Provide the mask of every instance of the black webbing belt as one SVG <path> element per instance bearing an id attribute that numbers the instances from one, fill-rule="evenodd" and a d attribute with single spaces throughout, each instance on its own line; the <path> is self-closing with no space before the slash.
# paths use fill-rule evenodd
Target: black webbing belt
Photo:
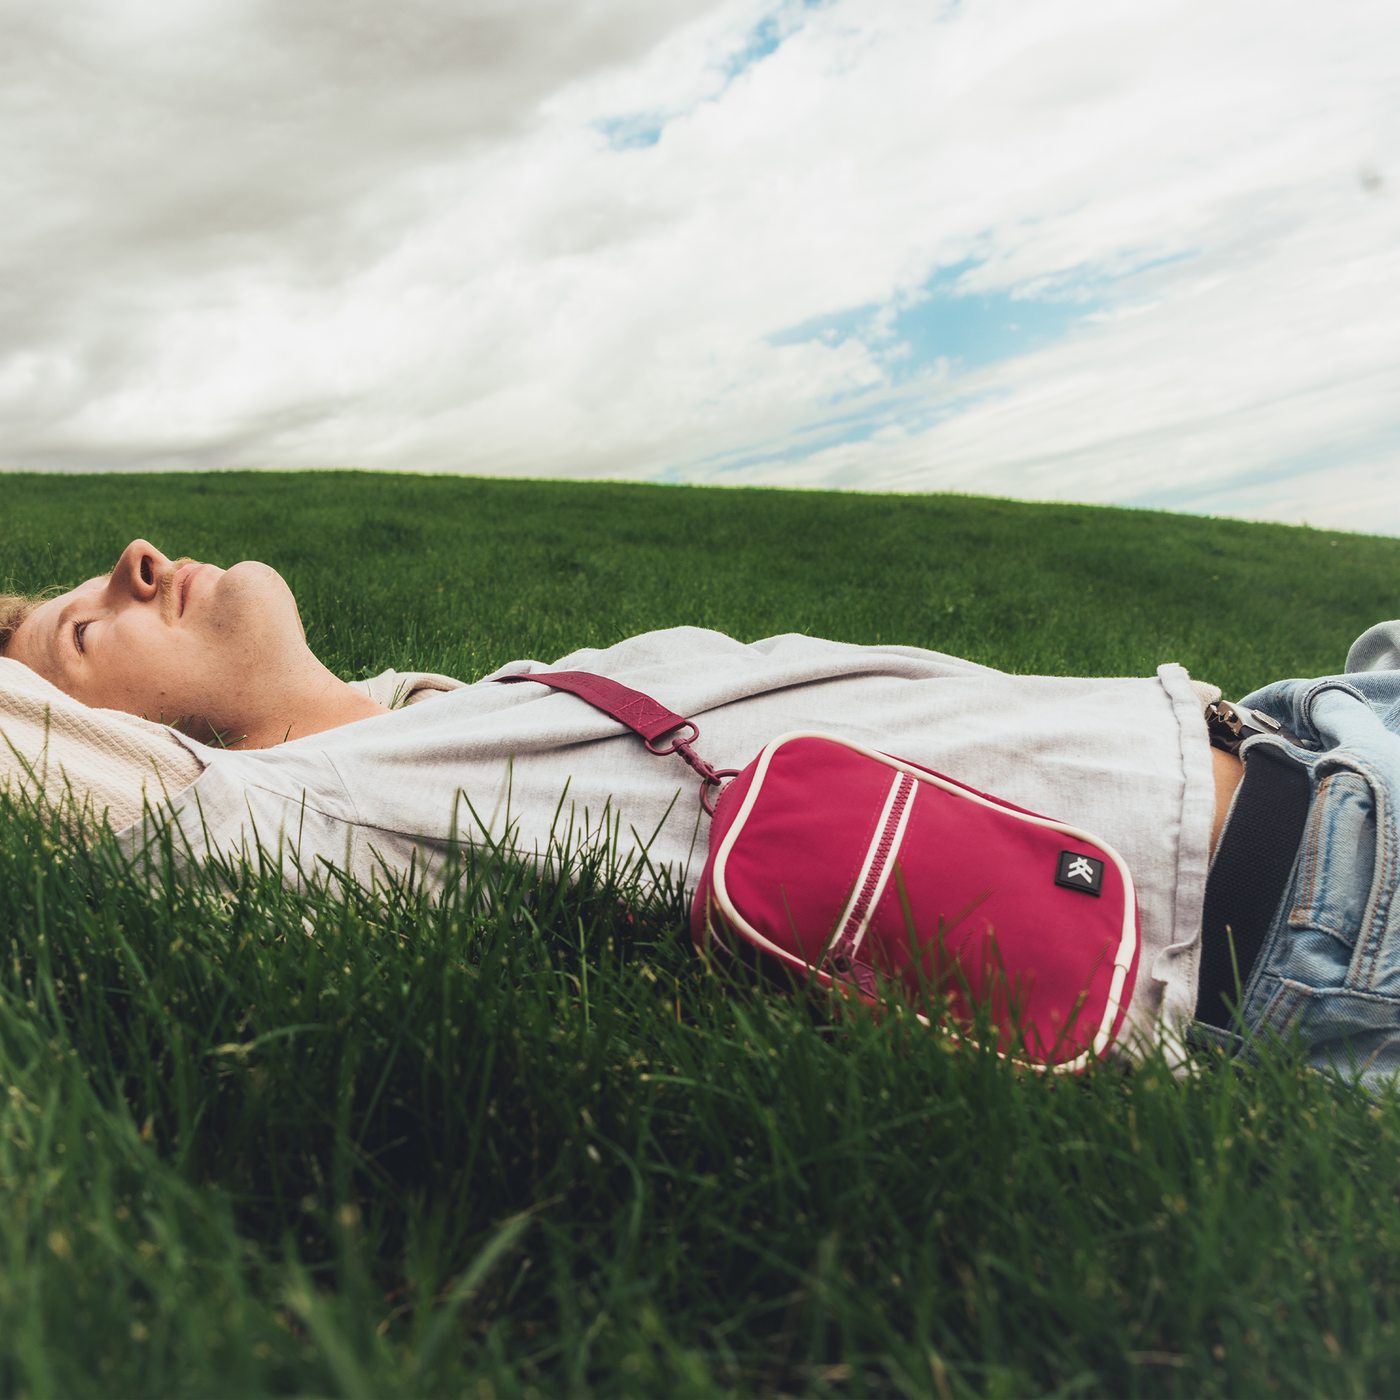
<path id="1" fill-rule="evenodd" d="M 1250 751 L 1228 825 L 1223 833 L 1207 880 L 1202 927 L 1202 947 L 1196 1019 L 1223 1030 L 1231 1020 L 1230 1006 L 1238 1004 L 1284 892 L 1306 827 L 1311 787 L 1306 767 L 1275 745 L 1257 743 Z"/>

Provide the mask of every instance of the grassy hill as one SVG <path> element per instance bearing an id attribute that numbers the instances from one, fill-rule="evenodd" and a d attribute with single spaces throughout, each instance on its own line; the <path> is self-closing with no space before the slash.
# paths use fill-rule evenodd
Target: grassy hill
<path id="1" fill-rule="evenodd" d="M 893 496 L 376 475 L 246 473 L 204 476 L 5 476 L 0 585 L 69 584 L 108 568 L 131 537 L 146 536 L 170 555 L 187 554 L 225 566 L 251 556 L 276 566 L 293 586 L 318 653 L 347 673 L 406 661 L 471 679 L 518 655 L 549 659 L 582 645 L 605 645 L 639 631 L 680 624 L 710 626 L 745 640 L 792 629 L 858 643 L 892 641 L 942 650 L 1004 669 L 1047 674 L 1144 674 L 1172 659 L 1238 695 L 1280 675 L 1340 671 L 1348 642 L 1373 621 L 1400 614 L 1400 540 L 1151 512 L 941 496 Z"/>
<path id="2" fill-rule="evenodd" d="M 1255 1068 L 1202 1058 L 1178 1079 L 1158 1061 L 1050 1082 L 891 1017 L 830 1020 L 817 1007 L 708 976 L 687 948 L 680 891 L 638 889 L 585 852 L 565 871 L 482 861 L 447 902 L 342 888 L 298 899 L 257 869 L 154 887 L 101 842 L 88 850 L 8 805 L 0 816 L 0 1387 L 4 1395 L 691 1396 L 804 1394 L 905 1396 L 1387 1394 L 1400 1380 L 1400 1104 L 1377 1103 L 1271 1056 Z M 1014 671 L 1141 674 L 1170 659 L 1238 694 L 1279 675 L 1337 672 L 1356 633 L 1400 611 L 1400 540 L 1151 513 L 984 500 L 344 475 L 5 477 L 0 586 L 68 585 L 109 567 L 132 536 L 221 564 L 256 556 L 280 568 L 299 596 L 312 645 L 346 678 L 396 665 L 477 677 L 514 656 L 542 658 L 674 623 L 713 626 L 745 640 L 784 630 L 933 647 Z"/>

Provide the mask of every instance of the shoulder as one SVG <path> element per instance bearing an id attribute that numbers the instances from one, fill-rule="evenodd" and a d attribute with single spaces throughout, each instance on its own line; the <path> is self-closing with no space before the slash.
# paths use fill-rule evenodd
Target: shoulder
<path id="1" fill-rule="evenodd" d="M 404 673 L 389 669 L 370 679 L 350 682 L 351 686 L 388 709 L 393 710 L 420 703 L 444 693 L 463 688 L 465 683 L 450 677 L 433 673 Z"/>

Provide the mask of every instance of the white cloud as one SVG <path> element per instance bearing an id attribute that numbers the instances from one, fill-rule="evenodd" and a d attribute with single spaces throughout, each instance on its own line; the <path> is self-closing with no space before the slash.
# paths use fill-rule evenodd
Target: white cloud
<path id="1" fill-rule="evenodd" d="M 349 0 L 25 7 L 0 0 L 0 171 L 11 212 L 0 235 L 0 464 L 11 467 L 364 465 L 384 468 L 960 490 L 1153 504 L 1400 532 L 1400 377 L 1393 350 L 1400 321 L 1399 99 L 1390 71 L 1400 11 L 1362 0 L 1323 13 L 1296 3 L 1072 0 L 865 0 L 462 4 Z M 938 270 L 962 266 L 964 290 L 1066 300 L 1083 318 L 1055 343 L 976 369 L 905 357 L 868 332 L 793 343 L 782 331 L 863 306 L 888 328 Z"/>

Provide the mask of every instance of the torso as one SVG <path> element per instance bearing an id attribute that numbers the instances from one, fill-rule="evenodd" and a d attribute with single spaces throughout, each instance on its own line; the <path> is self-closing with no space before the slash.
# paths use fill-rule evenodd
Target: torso
<path id="1" fill-rule="evenodd" d="M 1211 752 L 1216 800 L 1209 845 L 1210 854 L 1212 858 L 1235 791 L 1241 781 L 1244 771 L 1244 765 L 1241 759 L 1220 749 L 1212 748 Z"/>

